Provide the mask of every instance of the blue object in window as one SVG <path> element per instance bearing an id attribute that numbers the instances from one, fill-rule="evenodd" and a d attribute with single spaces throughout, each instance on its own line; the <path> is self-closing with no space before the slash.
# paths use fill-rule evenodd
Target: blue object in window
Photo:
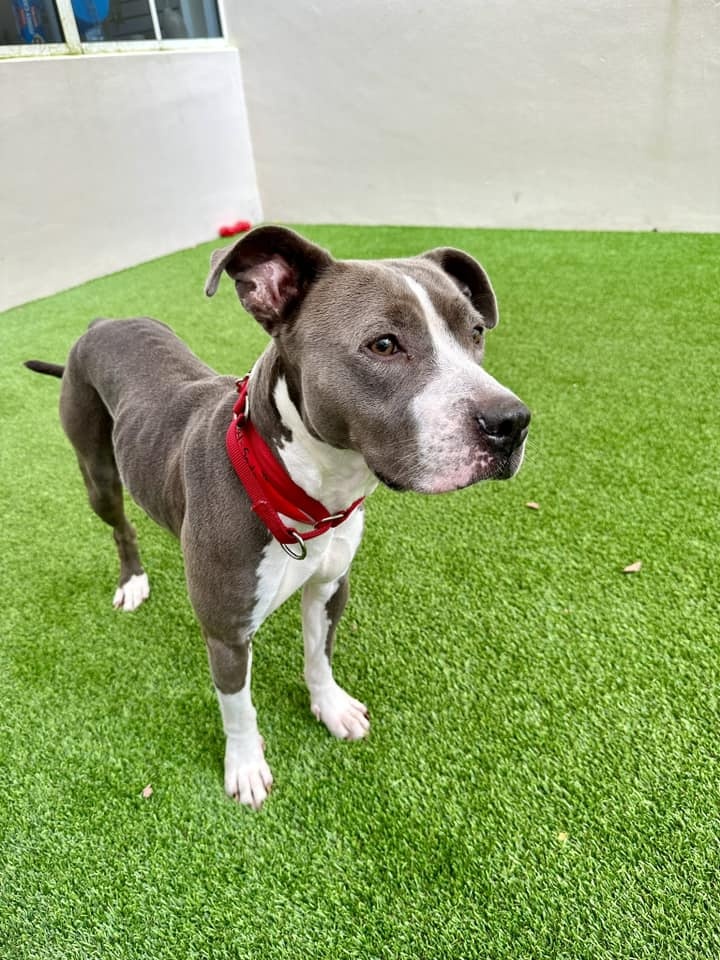
<path id="1" fill-rule="evenodd" d="M 104 37 L 101 25 L 107 18 L 109 13 L 110 0 L 72 0 L 72 6 L 79 30 L 86 41 L 102 41 Z"/>
<path id="2" fill-rule="evenodd" d="M 13 11 L 15 16 L 19 37 L 26 43 L 46 43 L 42 25 L 42 12 L 39 0 L 13 0 Z"/>

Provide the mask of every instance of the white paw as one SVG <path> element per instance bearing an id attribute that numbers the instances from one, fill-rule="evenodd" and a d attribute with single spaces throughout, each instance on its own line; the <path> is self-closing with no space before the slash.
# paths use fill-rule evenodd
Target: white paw
<path id="1" fill-rule="evenodd" d="M 113 607 L 125 611 L 134 611 L 149 597 L 150 591 L 148 576 L 144 573 L 139 575 L 134 575 L 116 590 L 113 600 Z"/>
<path id="2" fill-rule="evenodd" d="M 368 734 L 370 726 L 369 715 L 367 707 L 347 694 L 342 688 L 336 684 L 311 694 L 311 711 L 318 720 L 323 722 L 330 732 L 339 739 L 354 740 L 361 739 Z"/>
<path id="3" fill-rule="evenodd" d="M 225 790 L 228 795 L 235 798 L 238 802 L 259 810 L 266 799 L 273 783 L 273 777 L 264 757 L 264 740 L 259 734 L 249 737 L 235 737 L 231 736 L 227 738 L 225 758 Z"/>

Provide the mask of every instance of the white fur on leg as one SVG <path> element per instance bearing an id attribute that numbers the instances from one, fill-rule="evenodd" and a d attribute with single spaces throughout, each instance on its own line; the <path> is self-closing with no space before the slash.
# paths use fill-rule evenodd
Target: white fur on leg
<path id="1" fill-rule="evenodd" d="M 244 738 L 228 736 L 226 741 L 224 786 L 227 794 L 243 804 L 255 810 L 259 810 L 266 799 L 273 783 L 273 777 L 264 757 L 264 740 L 257 732 L 255 735 Z"/>
<path id="2" fill-rule="evenodd" d="M 363 738 L 368 734 L 370 726 L 367 706 L 353 698 L 349 694 L 333 681 L 331 685 L 324 689 L 311 691 L 311 710 L 316 718 L 322 721 L 330 732 L 339 739 L 354 740 Z"/>
<path id="3" fill-rule="evenodd" d="M 113 607 L 125 611 L 134 611 L 149 597 L 150 591 L 148 576 L 144 573 L 139 575 L 134 575 L 116 590 L 113 600 Z"/>
<path id="4" fill-rule="evenodd" d="M 216 688 L 221 711 L 226 739 L 224 787 L 227 794 L 258 811 L 266 799 L 273 782 L 273 777 L 264 757 L 264 742 L 257 729 L 255 709 L 252 704 L 250 690 L 251 650 L 248 656 L 247 676 L 245 686 L 238 693 L 224 694 Z"/>
<path id="5" fill-rule="evenodd" d="M 328 583 L 311 582 L 304 587 L 302 604 L 305 657 L 305 678 L 310 694 L 312 712 L 317 719 L 322 721 L 330 732 L 339 739 L 356 740 L 366 736 L 370 727 L 367 706 L 352 697 L 335 682 L 326 652 L 326 646 L 330 625 L 326 605 L 338 589 L 339 581 Z"/>

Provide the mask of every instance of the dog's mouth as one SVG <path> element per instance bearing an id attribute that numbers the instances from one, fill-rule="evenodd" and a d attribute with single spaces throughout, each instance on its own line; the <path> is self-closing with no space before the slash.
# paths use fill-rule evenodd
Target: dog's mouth
<path id="1" fill-rule="evenodd" d="M 387 475 L 374 469 L 374 474 L 381 483 L 388 488 L 396 492 L 408 492 L 412 490 L 412 487 L 391 478 Z"/>
<path id="2" fill-rule="evenodd" d="M 373 469 L 374 474 L 383 485 L 396 492 L 413 492 L 433 494 L 454 492 L 487 480 L 505 480 L 513 477 L 518 473 L 524 458 L 525 440 L 508 454 L 497 454 L 484 451 L 476 453 L 474 457 L 456 463 L 444 464 L 442 468 L 436 471 L 425 470 L 417 477 L 400 478 L 383 471 Z"/>

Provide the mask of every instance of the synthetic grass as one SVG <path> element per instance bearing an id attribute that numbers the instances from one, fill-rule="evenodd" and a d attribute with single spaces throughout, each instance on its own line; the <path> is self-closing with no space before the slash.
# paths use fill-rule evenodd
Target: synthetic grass
<path id="1" fill-rule="evenodd" d="M 0 649 L 0 956 L 14 960 L 153 958 L 589 958 L 708 958 L 720 955 L 720 751 L 717 502 L 720 473 L 717 456 L 720 257 L 719 237 L 316 227 L 302 230 L 341 257 L 408 255 L 440 244 L 464 247 L 484 262 L 498 291 L 502 323 L 489 339 L 487 368 L 521 395 L 534 413 L 527 463 L 516 480 L 433 499 L 379 490 L 369 501 L 367 532 L 353 574 L 353 596 L 340 632 L 335 665 L 339 681 L 370 704 L 374 728 L 367 743 L 337 743 L 310 715 L 304 690 L 297 597 L 267 622 L 255 647 L 254 695 L 277 787 L 259 816 L 233 805 L 221 791 L 222 734 L 204 651 L 185 592 L 179 547 L 133 507 L 154 594 L 136 614 L 111 610 L 117 563 L 109 532 L 86 506 L 79 472 L 56 419 L 58 383 L 20 368 L 28 356 L 60 361 L 92 316 L 148 313 L 169 322 L 199 355 L 222 371 L 242 374 L 262 347 L 265 335 L 238 307 L 228 283 L 213 302 L 201 297 L 210 245 L 145 265 L 7 313 L 1 318 L 2 642 Z M 620 572 L 642 559 L 639 575 Z"/>

